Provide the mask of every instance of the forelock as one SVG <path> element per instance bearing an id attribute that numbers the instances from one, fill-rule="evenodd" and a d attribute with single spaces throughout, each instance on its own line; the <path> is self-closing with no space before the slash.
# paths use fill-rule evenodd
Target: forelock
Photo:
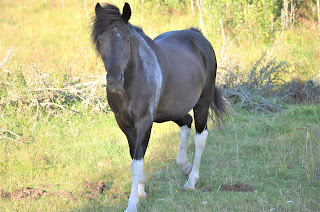
<path id="1" fill-rule="evenodd" d="M 91 37 L 97 51 L 101 50 L 100 49 L 99 45 L 97 40 L 99 35 L 100 35 L 114 25 L 120 22 L 124 22 L 122 18 L 121 19 L 121 14 L 119 10 L 119 8 L 114 5 L 106 3 L 102 5 L 102 8 L 97 11 L 93 20 L 92 32 Z"/>

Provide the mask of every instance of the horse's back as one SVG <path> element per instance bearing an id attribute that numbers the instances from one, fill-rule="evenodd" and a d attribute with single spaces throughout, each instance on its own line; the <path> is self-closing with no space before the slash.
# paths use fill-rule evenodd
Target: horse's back
<path id="1" fill-rule="evenodd" d="M 154 40 L 166 54 L 169 59 L 171 63 L 177 62 L 181 64 L 178 65 L 184 65 L 191 68 L 196 69 L 194 66 L 188 63 L 192 63 L 202 67 L 201 71 L 205 71 L 202 73 L 206 79 L 208 76 L 208 74 L 211 75 L 212 69 L 216 64 L 216 60 L 214 51 L 211 44 L 204 36 L 199 30 L 193 29 L 186 29 L 188 30 L 172 31 L 166 32 L 157 36 Z"/>
<path id="2" fill-rule="evenodd" d="M 166 32 L 159 35 L 155 38 L 154 37 L 154 41 L 160 45 L 167 43 L 172 43 L 170 44 L 179 43 L 180 45 L 184 43 L 187 45 L 188 45 L 190 40 L 197 42 L 204 42 L 207 40 L 206 39 L 202 33 L 193 29 L 184 29 L 186 30 L 182 30 L 172 31 Z"/>

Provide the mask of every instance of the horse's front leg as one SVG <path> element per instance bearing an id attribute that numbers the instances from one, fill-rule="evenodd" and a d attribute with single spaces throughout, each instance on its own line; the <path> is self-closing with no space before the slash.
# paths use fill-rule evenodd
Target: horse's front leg
<path id="1" fill-rule="evenodd" d="M 143 171 L 143 160 L 144 156 L 149 140 L 152 126 L 153 122 L 151 118 L 145 118 L 137 121 L 136 120 L 135 125 L 137 133 L 137 138 L 135 144 L 133 158 L 131 165 L 131 170 L 132 182 L 131 193 L 129 198 L 128 207 L 125 211 L 137 211 L 139 200 L 139 196 L 147 196 L 144 190 L 145 178 Z"/>
<path id="2" fill-rule="evenodd" d="M 116 120 L 120 128 L 126 136 L 128 141 L 130 152 L 131 158 L 133 159 L 136 143 L 137 138 L 137 134 L 136 129 L 133 122 L 126 120 L 128 121 L 124 121 L 119 115 L 115 115 Z M 138 194 L 139 198 L 143 198 L 146 197 L 146 192 L 144 191 L 145 183 L 146 178 L 145 178 L 144 174 L 143 174 L 139 181 L 138 190 Z"/>

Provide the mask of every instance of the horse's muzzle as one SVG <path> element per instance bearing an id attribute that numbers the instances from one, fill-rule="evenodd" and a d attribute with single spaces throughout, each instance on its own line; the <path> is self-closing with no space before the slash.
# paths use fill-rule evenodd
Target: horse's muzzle
<path id="1" fill-rule="evenodd" d="M 107 89 L 114 92 L 119 91 L 121 91 L 123 87 L 124 81 L 124 79 L 123 74 L 117 74 L 116 76 L 110 75 L 107 74 Z"/>

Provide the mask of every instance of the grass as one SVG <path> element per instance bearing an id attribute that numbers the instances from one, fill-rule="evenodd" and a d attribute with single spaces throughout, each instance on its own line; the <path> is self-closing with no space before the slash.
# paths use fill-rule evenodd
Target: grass
<path id="1" fill-rule="evenodd" d="M 320 210 L 319 192 L 320 186 L 318 171 L 320 159 L 318 154 L 320 146 L 319 119 L 320 111 L 319 106 L 291 106 L 287 111 L 271 115 L 260 113 L 250 113 L 240 108 L 236 108 L 237 116 L 227 116 L 227 126 L 222 132 L 210 125 L 209 135 L 200 170 L 201 175 L 196 191 L 185 191 L 181 189 L 186 180 L 175 163 L 179 142 L 179 129 L 174 123 L 154 124 L 150 144 L 145 159 L 145 171 L 147 178 L 147 199 L 141 201 L 140 211 L 259 211 L 274 208 L 278 211 L 289 210 L 311 211 Z M 75 194 L 80 188 L 83 181 L 93 182 L 103 179 L 117 189 L 116 194 L 129 192 L 131 184 L 130 173 L 130 160 L 126 138 L 116 125 L 112 114 L 80 115 L 60 114 L 69 121 L 62 121 L 60 117 L 50 117 L 31 124 L 25 116 L 13 122 L 10 116 L 2 116 L 0 123 L 1 127 L 16 130 L 23 129 L 20 133 L 26 139 L 24 144 L 3 140 L 0 144 L 0 186 L 6 191 L 10 192 L 25 186 L 36 187 L 52 184 L 48 191 L 68 190 Z M 127 201 L 122 198 L 109 199 L 107 190 L 98 200 L 87 200 L 83 198 L 75 202 L 56 197 L 43 197 L 36 201 L 13 201 L 4 199 L 0 200 L 0 211 L 40 211 L 45 209 L 51 211 L 71 210 L 120 211 L 125 209 Z M 239 182 L 250 184 L 257 191 L 252 193 L 218 192 L 220 184 L 232 184 Z M 189 148 L 189 160 L 192 161 L 194 146 L 191 138 Z M 99 162 L 105 165 L 98 166 Z"/>
<path id="2" fill-rule="evenodd" d="M 187 191 L 180 190 L 186 181 L 175 164 L 179 141 L 179 129 L 174 123 L 154 124 L 150 144 L 145 157 L 145 173 L 147 177 L 147 199 L 141 200 L 140 211 L 270 211 L 320 211 L 320 199 L 319 195 L 320 183 L 320 139 L 320 110 L 318 105 L 290 106 L 285 111 L 273 114 L 249 112 L 235 104 L 235 111 L 226 117 L 227 128 L 220 132 L 210 121 L 207 147 L 203 156 L 197 191 Z M 128 204 L 121 194 L 130 192 L 131 185 L 130 168 L 131 161 L 125 137 L 117 126 L 112 113 L 94 112 L 76 103 L 69 107 L 80 112 L 84 115 L 76 114 L 70 110 L 58 110 L 54 113 L 44 110 L 36 116 L 32 109 L 26 110 L 13 103 L 0 108 L 0 129 L 7 129 L 19 135 L 21 142 L 0 138 L 0 189 L 10 192 L 26 186 L 35 188 L 45 185 L 48 191 L 68 190 L 74 194 L 83 189 L 81 185 L 83 181 L 95 182 L 102 179 L 115 188 L 116 199 L 110 198 L 108 190 L 96 200 L 88 200 L 84 197 L 74 202 L 62 197 L 42 197 L 35 201 L 24 200 L 14 201 L 0 198 L 0 211 L 123 211 Z M 0 73 L 2 87 L 11 88 L 0 91 L 0 100 L 11 94 L 30 95 L 23 89 L 37 73 L 49 74 L 51 79 L 48 83 L 60 88 L 74 76 L 101 75 L 106 71 L 90 42 L 90 25 L 85 8 L 91 13 L 94 9 L 95 0 L 82 1 L 76 0 L 64 1 L 56 0 L 0 1 L 0 61 L 5 57 L 10 46 L 15 50 Z M 276 57 L 280 60 L 288 60 L 291 65 L 284 78 L 296 77 L 307 80 L 315 76 L 318 70 L 319 37 L 312 28 L 298 27 L 279 34 L 279 41 L 270 57 Z M 261 52 L 267 49 L 269 53 L 276 38 L 267 43 L 251 41 L 240 35 L 236 38 L 226 38 L 226 46 L 231 48 L 223 62 L 222 35 L 220 25 L 216 26 L 209 23 L 207 30 L 207 37 L 216 49 L 219 65 L 226 66 L 237 63 L 239 71 L 247 70 L 261 56 Z M 172 12 L 165 8 L 158 9 L 147 2 L 143 10 L 136 1 L 129 1 L 133 7 L 132 23 L 143 26 L 144 31 L 152 37 L 169 30 L 181 29 L 198 25 L 198 17 L 177 9 Z M 232 184 L 238 182 L 249 184 L 257 191 L 252 193 L 218 192 L 220 184 Z M 195 146 L 190 138 L 189 153 L 189 160 L 192 161 Z M 13 85 L 6 85 L 4 80 L 14 76 Z M 207 22 L 218 17 L 207 15 Z M 6 136 L 14 138 L 9 132 Z M 112 1 L 119 5 L 119 1 Z"/>

